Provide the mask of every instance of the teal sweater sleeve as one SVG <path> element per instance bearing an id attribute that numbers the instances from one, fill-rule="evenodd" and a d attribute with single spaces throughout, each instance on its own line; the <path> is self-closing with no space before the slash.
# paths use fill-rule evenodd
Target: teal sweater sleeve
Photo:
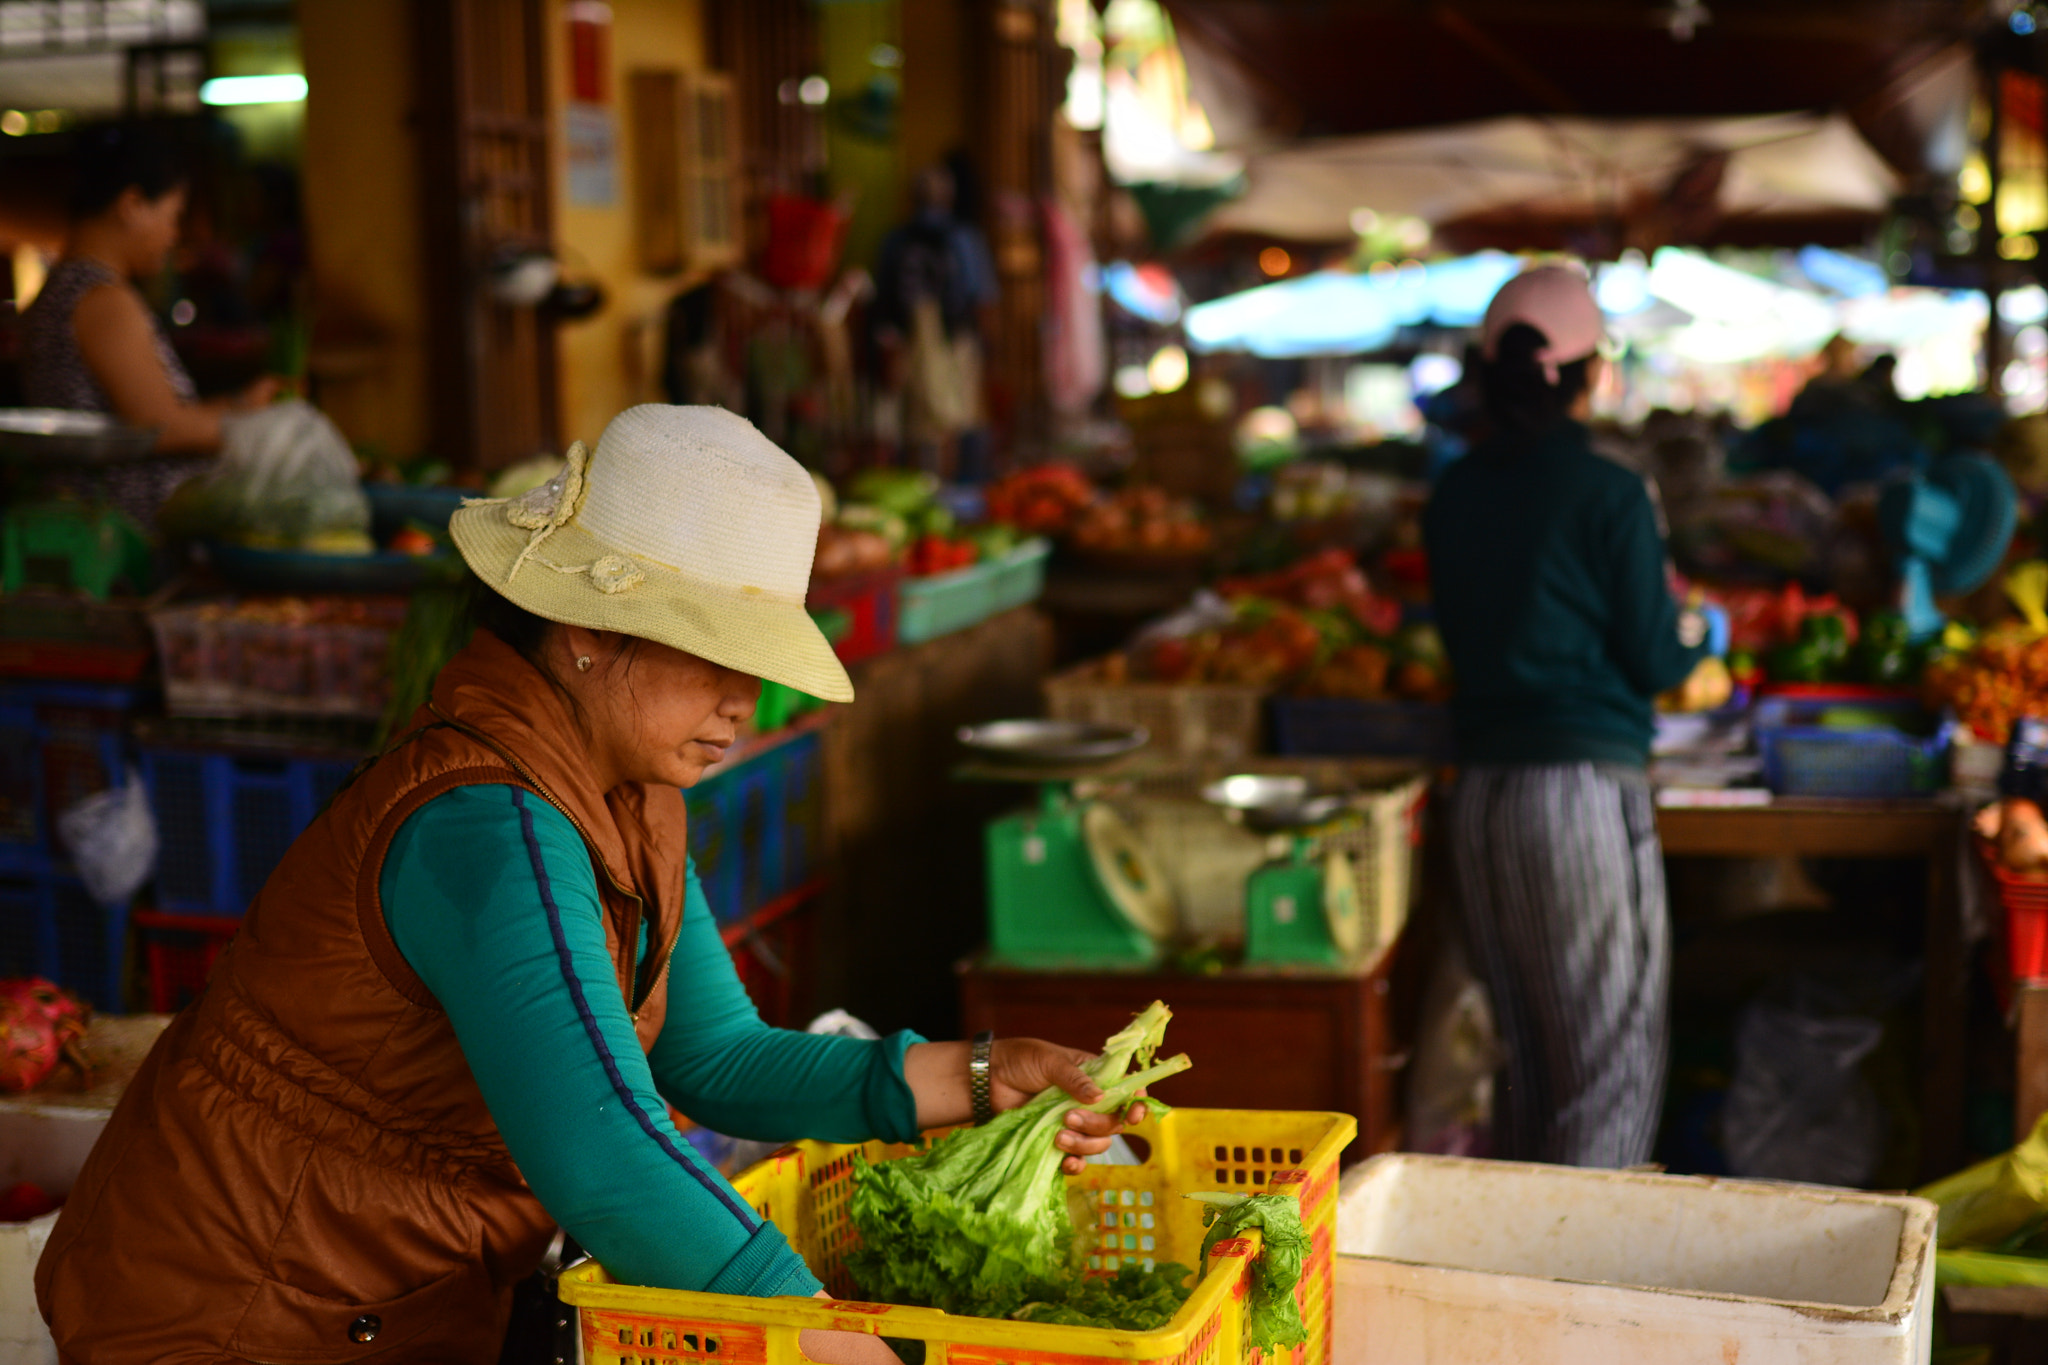
<path id="1" fill-rule="evenodd" d="M 407 820 L 392 844 L 379 880 L 385 916 L 398 948 L 448 1015 L 480 1089 L 519 1169 L 550 1214 L 615 1277 L 630 1284 L 764 1296 L 813 1294 L 821 1287 L 773 1224 L 764 1223 L 679 1134 L 670 1120 L 618 989 L 589 853 L 567 818 L 520 788 L 472 785 L 436 797 Z M 671 978 L 671 1010 L 688 1011 L 691 982 Z M 784 1091 L 781 1077 L 760 1076 L 764 1090 Z"/>
<path id="2" fill-rule="evenodd" d="M 738 977 L 693 867 L 690 873 L 683 927 L 671 960 L 668 1016 L 649 1058 L 660 1093 L 690 1118 L 721 1134 L 778 1143 L 802 1137 L 838 1142 L 866 1141 L 871 1138 L 908 1142 L 918 1137 L 915 1100 L 903 1077 L 903 1054 L 920 1037 L 906 1030 L 878 1042 L 768 1028 L 761 1020 Z"/>
<path id="3" fill-rule="evenodd" d="M 1683 683 L 1706 652 L 1705 644 L 1683 644 L 1679 628 L 1679 609 L 1668 588 L 1666 548 L 1648 492 L 1637 479 L 1620 481 L 1611 497 L 1611 510 L 1597 522 L 1611 569 L 1609 583 L 1612 594 L 1608 633 L 1608 651 L 1621 672 L 1642 693 L 1653 697 Z"/>

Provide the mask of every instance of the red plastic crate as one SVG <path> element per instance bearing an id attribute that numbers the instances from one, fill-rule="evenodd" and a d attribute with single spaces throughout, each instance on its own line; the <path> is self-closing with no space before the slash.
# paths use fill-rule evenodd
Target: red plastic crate
<path id="1" fill-rule="evenodd" d="M 886 652 L 897 644 L 897 588 L 902 575 L 897 569 L 813 580 L 806 605 L 813 613 L 836 608 L 850 617 L 850 628 L 834 647 L 842 662 L 849 664 Z"/>
<path id="2" fill-rule="evenodd" d="M 764 1021 L 774 1028 L 801 1027 L 798 1012 L 808 1008 L 815 983 L 814 945 L 813 940 L 815 902 L 825 884 L 815 880 L 793 890 L 744 919 L 726 926 L 721 933 L 740 979 Z"/>
<path id="3" fill-rule="evenodd" d="M 150 1010 L 159 1013 L 174 1013 L 190 1003 L 203 991 L 215 963 L 239 926 L 239 917 L 188 916 L 138 910 L 130 916 L 143 952 L 150 996 Z"/>
<path id="4" fill-rule="evenodd" d="M 2048 981 L 2048 881 L 2023 878 L 1998 863 L 1995 851 L 1988 841 L 1979 839 L 1974 842 L 1997 889 L 2007 922 L 2008 978 L 2014 982 Z"/>

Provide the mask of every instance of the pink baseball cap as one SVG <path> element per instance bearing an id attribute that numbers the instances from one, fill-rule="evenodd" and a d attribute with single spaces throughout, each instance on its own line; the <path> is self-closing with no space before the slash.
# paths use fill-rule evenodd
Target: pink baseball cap
<path id="1" fill-rule="evenodd" d="M 1499 336 L 1513 324 L 1526 323 L 1544 334 L 1549 345 L 1536 353 L 1551 383 L 1556 383 L 1558 366 L 1574 362 L 1595 352 L 1606 337 L 1604 319 L 1592 293 L 1589 279 L 1582 266 L 1552 263 L 1527 269 L 1501 286 L 1490 303 L 1482 324 L 1482 352 L 1488 360 L 1495 358 Z"/>

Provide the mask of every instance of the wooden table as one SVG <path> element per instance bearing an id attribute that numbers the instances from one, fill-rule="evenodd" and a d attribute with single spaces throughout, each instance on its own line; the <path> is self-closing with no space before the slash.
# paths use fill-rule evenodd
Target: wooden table
<path id="1" fill-rule="evenodd" d="M 1923 1172 L 1929 1178 L 1950 1173 L 1963 1164 L 1967 962 L 1956 873 L 1965 817 L 1959 808 L 1931 801 L 1869 802 L 1782 799 L 1764 808 L 1663 808 L 1657 814 L 1664 855 L 1745 858 L 1797 857 L 1925 860 L 1927 888 L 1922 1046 Z"/>
<path id="2" fill-rule="evenodd" d="M 1199 1107 L 1344 1112 L 1358 1117 L 1360 1135 L 1344 1155 L 1347 1163 L 1397 1147 L 1400 1139 L 1397 1080 L 1404 1060 L 1395 1049 L 1391 975 L 1401 944 L 1349 973 L 1238 969 L 1207 976 L 1158 972 L 1071 972 L 1004 969 L 978 954 L 957 965 L 964 1030 L 1065 1039 L 1107 1038 L 1154 999 L 1166 1000 L 1174 1011 L 1165 1042 L 1167 1053 L 1187 1052 L 1196 1065 L 1159 1086 L 1161 1097 L 1174 1104 Z"/>

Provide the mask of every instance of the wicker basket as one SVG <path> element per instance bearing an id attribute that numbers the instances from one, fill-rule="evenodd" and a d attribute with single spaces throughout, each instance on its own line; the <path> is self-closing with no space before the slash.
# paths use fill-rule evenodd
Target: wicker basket
<path id="1" fill-rule="evenodd" d="M 1141 726 L 1149 733 L 1152 753 L 1185 758 L 1241 759 L 1260 753 L 1261 721 L 1268 688 L 1225 684 L 1179 684 L 1106 681 L 1101 664 L 1094 661 L 1050 678 L 1044 683 L 1049 713 L 1054 719 Z"/>

